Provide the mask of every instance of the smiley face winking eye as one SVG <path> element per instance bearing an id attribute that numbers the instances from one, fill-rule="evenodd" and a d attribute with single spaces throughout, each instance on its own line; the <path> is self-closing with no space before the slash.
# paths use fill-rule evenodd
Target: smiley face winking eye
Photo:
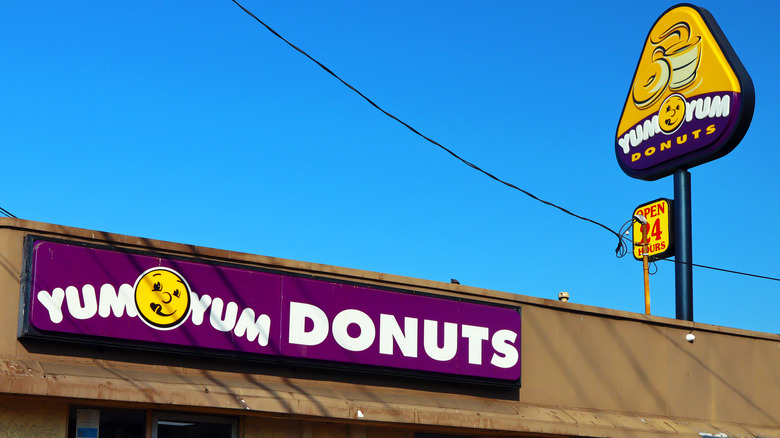
<path id="1" fill-rule="evenodd" d="M 137 278 L 134 290 L 136 307 L 142 320 L 148 325 L 156 329 L 169 330 L 177 327 L 185 321 L 190 312 L 190 299 L 189 288 L 182 276 L 175 271 L 167 268 L 153 268 L 146 271 Z"/>
<path id="2" fill-rule="evenodd" d="M 678 94 L 673 94 L 665 99 L 658 113 L 658 124 L 661 130 L 666 134 L 670 134 L 676 131 L 682 124 L 685 118 L 686 107 L 686 103 L 682 95 Z"/>

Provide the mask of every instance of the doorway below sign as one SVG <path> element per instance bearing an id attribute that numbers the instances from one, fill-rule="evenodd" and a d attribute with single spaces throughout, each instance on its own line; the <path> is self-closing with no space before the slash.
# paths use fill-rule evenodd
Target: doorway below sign
<path id="1" fill-rule="evenodd" d="M 152 438 L 237 438 L 237 419 L 228 417 L 224 417 L 200 415 L 173 413 L 153 413 L 152 434 Z"/>

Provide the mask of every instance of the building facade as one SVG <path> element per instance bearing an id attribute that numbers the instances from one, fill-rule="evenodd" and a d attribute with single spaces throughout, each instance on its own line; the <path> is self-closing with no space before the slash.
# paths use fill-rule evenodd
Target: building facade
<path id="1" fill-rule="evenodd" d="M 570 436 L 648 437 L 780 437 L 780 336 L 536 298 L 459 285 L 192 246 L 14 219 L 0 219 L 0 437 L 227 437 L 387 438 Z"/>

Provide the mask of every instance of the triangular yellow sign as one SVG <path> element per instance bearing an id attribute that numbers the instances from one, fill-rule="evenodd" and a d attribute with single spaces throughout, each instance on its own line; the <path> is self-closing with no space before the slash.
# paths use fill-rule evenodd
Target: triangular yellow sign
<path id="1" fill-rule="evenodd" d="M 653 25 L 644 44 L 616 132 L 615 151 L 618 162 L 626 174 L 635 178 L 654 180 L 720 157 L 733 150 L 745 134 L 752 118 L 755 98 L 752 81 L 712 16 L 704 9 L 685 4 L 668 9 Z"/>

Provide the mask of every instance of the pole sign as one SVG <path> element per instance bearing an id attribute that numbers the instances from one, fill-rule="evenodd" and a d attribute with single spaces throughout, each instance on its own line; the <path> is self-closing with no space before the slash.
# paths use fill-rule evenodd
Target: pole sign
<path id="1" fill-rule="evenodd" d="M 673 200 L 662 198 L 652 202 L 638 206 L 634 211 L 634 215 L 640 214 L 646 217 L 648 224 L 648 230 L 647 234 L 648 242 L 648 254 L 651 260 L 663 259 L 668 257 L 674 255 L 674 244 L 671 224 L 673 216 Z M 634 259 L 643 261 L 642 233 L 641 224 L 635 220 L 633 226 Z"/>
<path id="2" fill-rule="evenodd" d="M 744 136 L 752 119 L 755 98 L 752 80 L 714 19 L 707 10 L 688 4 L 681 4 L 668 9 L 653 25 L 645 41 L 617 128 L 615 143 L 616 158 L 623 171 L 631 177 L 650 181 L 669 175 L 680 169 L 686 169 L 722 157 L 734 149 Z"/>
<path id="3" fill-rule="evenodd" d="M 520 308 L 475 303 L 374 286 L 208 261 L 28 237 L 20 336 L 137 348 L 162 354 L 181 353 L 235 357 L 319 367 L 411 376 L 417 374 L 447 380 L 473 380 L 515 385 L 520 383 Z"/>

